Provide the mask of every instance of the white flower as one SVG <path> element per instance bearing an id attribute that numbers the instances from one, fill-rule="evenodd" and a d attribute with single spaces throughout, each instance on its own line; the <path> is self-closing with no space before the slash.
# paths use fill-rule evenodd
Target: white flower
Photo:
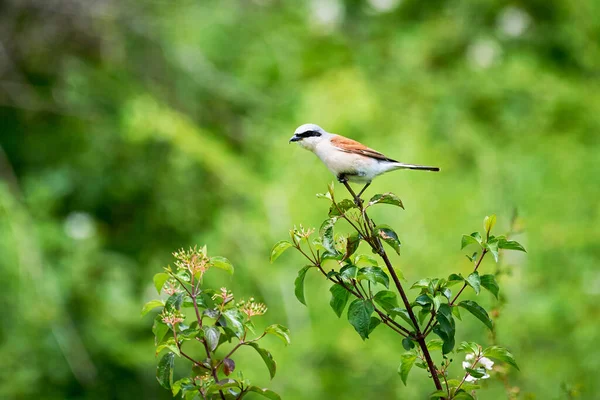
<path id="1" fill-rule="evenodd" d="M 468 361 L 470 361 L 474 359 L 475 355 L 472 353 L 468 353 L 467 355 L 466 353 L 465 359 Z"/>
<path id="2" fill-rule="evenodd" d="M 470 368 L 472 363 L 467 361 L 463 361 L 462 364 L 463 369 Z"/>
<path id="3" fill-rule="evenodd" d="M 465 379 L 466 382 L 476 382 L 477 380 L 478 379 L 470 375 L 467 375 L 467 377 Z"/>
<path id="4" fill-rule="evenodd" d="M 483 357 L 478 361 L 488 370 L 492 370 L 492 368 L 494 364 L 495 363 L 488 358 L 484 357 Z M 481 379 L 486 379 L 484 378 L 483 378 Z"/>

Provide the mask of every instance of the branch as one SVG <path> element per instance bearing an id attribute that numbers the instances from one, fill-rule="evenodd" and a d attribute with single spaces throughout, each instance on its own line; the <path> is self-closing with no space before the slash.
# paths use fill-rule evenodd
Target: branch
<path id="1" fill-rule="evenodd" d="M 375 252 L 377 252 L 384 261 L 397 289 L 400 294 L 405 307 L 414 326 L 416 331 L 416 340 L 420 347 L 425 357 L 428 367 L 437 390 L 444 390 L 438 376 L 437 371 L 425 342 L 425 337 L 419 328 L 419 324 L 397 274 L 394 269 L 392 264 L 379 238 L 374 233 L 374 228 L 370 225 L 374 222 L 368 216 L 364 207 L 361 199 L 356 195 L 347 182 L 342 182 L 354 199 L 355 203 L 360 205 L 363 217 L 365 220 L 370 231 L 370 235 L 366 236 L 366 240 Z"/>

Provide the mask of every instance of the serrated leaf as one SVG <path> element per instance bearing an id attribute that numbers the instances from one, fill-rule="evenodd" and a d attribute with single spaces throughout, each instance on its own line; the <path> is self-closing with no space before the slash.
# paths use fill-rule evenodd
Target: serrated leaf
<path id="1" fill-rule="evenodd" d="M 295 288 L 294 292 L 296 297 L 302 304 L 306 305 L 304 290 L 304 282 L 307 271 L 313 266 L 309 266 L 311 265 L 303 267 L 300 271 L 299 269 L 298 275 L 295 280 L 294 283 Z"/>
<path id="2" fill-rule="evenodd" d="M 371 315 L 374 311 L 374 307 L 370 301 L 360 299 L 356 299 L 349 305 L 347 316 L 350 323 L 361 337 L 364 341 L 367 337 L 368 339 L 370 325 L 370 321 Z"/>
<path id="3" fill-rule="evenodd" d="M 161 359 L 158 364 L 157 369 L 156 377 L 160 385 L 164 388 L 170 390 L 173 383 L 173 373 L 175 354 L 171 352 L 167 352 Z"/>
<path id="4" fill-rule="evenodd" d="M 269 389 L 265 388 L 260 388 L 256 386 L 251 386 L 246 390 L 248 391 L 257 393 L 269 399 L 274 400 L 281 400 L 281 397 L 275 392 Z"/>
<path id="5" fill-rule="evenodd" d="M 220 335 L 221 333 L 219 329 L 213 326 L 203 326 L 202 329 L 204 333 L 204 337 L 208 346 L 210 350 L 211 351 L 215 351 L 219 344 Z"/>
<path id="6" fill-rule="evenodd" d="M 475 271 L 468 275 L 466 279 L 467 284 L 473 288 L 476 294 L 480 294 L 480 285 L 481 287 L 480 277 L 477 271 Z"/>
<path id="7" fill-rule="evenodd" d="M 271 251 L 270 258 L 270 262 L 273 263 L 283 252 L 291 247 L 293 247 L 293 244 L 287 241 L 283 240 L 278 242 L 277 242 L 273 247 Z"/>
<path id="8" fill-rule="evenodd" d="M 511 240 L 501 239 L 498 242 L 498 246 L 500 249 L 511 250 L 526 252 L 525 248 L 519 243 L 519 242 Z"/>
<path id="9" fill-rule="evenodd" d="M 486 310 L 474 301 L 468 300 L 463 300 L 458 305 L 468 311 L 481 321 L 491 330 L 493 329 L 493 324 L 486 311 Z"/>
<path id="10" fill-rule="evenodd" d="M 272 334 L 281 339 L 286 345 L 290 344 L 290 332 L 288 328 L 282 325 L 278 324 L 274 324 L 269 326 L 265 329 L 265 333 L 270 334 Z"/>
<path id="11" fill-rule="evenodd" d="M 273 358 L 271 353 L 267 350 L 262 348 L 256 343 L 252 342 L 253 343 L 247 343 L 247 345 L 254 348 L 259 354 L 263 360 L 269 371 L 271 379 L 275 376 L 276 370 L 276 363 Z"/>
<path id="12" fill-rule="evenodd" d="M 486 348 L 483 352 L 483 356 L 491 358 L 505 362 L 512 366 L 518 370 L 519 368 L 515 361 L 514 357 L 507 349 L 497 346 L 493 346 Z"/>
<path id="13" fill-rule="evenodd" d="M 390 192 L 382 194 L 377 194 L 372 197 L 367 205 L 367 207 L 377 204 L 389 204 L 404 208 L 403 204 L 400 198 L 394 194 Z"/>
<path id="14" fill-rule="evenodd" d="M 393 312 L 392 310 L 398 307 L 398 301 L 397 296 L 394 292 L 387 290 L 378 291 L 374 296 L 373 300 L 385 310 L 386 312 L 391 314 Z"/>
<path id="15" fill-rule="evenodd" d="M 477 232 L 473 232 L 472 234 L 468 235 L 463 235 L 461 241 L 461 250 L 465 248 L 467 246 L 471 244 L 477 244 L 481 245 L 482 244 L 482 240 L 481 235 Z"/>
<path id="16" fill-rule="evenodd" d="M 484 230 L 489 236 L 490 231 L 492 230 L 496 223 L 496 216 L 497 215 L 493 214 L 489 216 L 486 216 L 484 219 Z"/>
<path id="17" fill-rule="evenodd" d="M 362 267 L 358 272 L 357 278 L 359 281 L 365 279 L 375 284 L 379 283 L 383 285 L 389 289 L 389 278 L 385 272 L 379 267 Z"/>
<path id="18" fill-rule="evenodd" d="M 340 202 L 338 202 L 336 207 L 336 204 L 332 204 L 330 208 L 328 213 L 329 217 L 336 217 L 340 216 L 344 214 L 349 210 L 353 208 L 357 208 L 356 204 L 352 201 L 348 199 L 345 199 Z"/>
<path id="19" fill-rule="evenodd" d="M 332 296 L 330 301 L 330 305 L 338 317 L 341 317 L 344 309 L 348 301 L 350 293 L 342 286 L 339 284 L 335 284 L 329 288 Z"/>
<path id="20" fill-rule="evenodd" d="M 233 275 L 234 271 L 234 268 L 230 261 L 227 258 L 218 256 L 215 256 L 210 258 L 210 264 L 213 266 L 217 268 L 225 271 L 232 275 Z"/>
<path id="21" fill-rule="evenodd" d="M 488 274 L 480 277 L 481 285 L 489 291 L 498 299 L 499 290 L 499 286 L 496 280 L 494 275 L 490 274 Z"/>
<path id="22" fill-rule="evenodd" d="M 163 307 L 164 303 L 160 300 L 151 300 L 144 305 L 142 310 L 141 313 L 142 316 L 146 315 L 149 312 L 154 309 L 158 307 Z"/>
<path id="23" fill-rule="evenodd" d="M 392 228 L 387 225 L 379 225 L 375 227 L 376 235 L 395 250 L 397 254 L 400 254 L 400 248 L 401 244 L 396 233 Z"/>
<path id="24" fill-rule="evenodd" d="M 153 279 L 154 285 L 158 293 L 159 294 L 160 294 L 165 283 L 169 278 L 169 275 L 166 273 L 158 273 L 154 275 Z"/>
<path id="25" fill-rule="evenodd" d="M 398 371 L 403 382 L 406 386 L 408 376 L 417 358 L 416 354 L 412 353 L 413 352 L 409 352 L 401 355 L 401 362 Z"/>

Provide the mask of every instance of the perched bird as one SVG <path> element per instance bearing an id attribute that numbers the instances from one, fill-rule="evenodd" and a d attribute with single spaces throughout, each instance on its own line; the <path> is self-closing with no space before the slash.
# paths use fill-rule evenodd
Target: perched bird
<path id="1" fill-rule="evenodd" d="M 386 156 L 358 142 L 340 135 L 327 132 L 316 124 L 304 124 L 297 128 L 289 143 L 296 142 L 302 147 L 316 154 L 327 167 L 337 178 L 341 182 L 345 184 L 348 182 L 365 183 L 364 187 L 357 196 L 359 198 L 375 177 L 387 172 L 399 169 L 409 169 L 431 171 L 439 171 L 439 167 L 435 167 L 401 163 Z"/>

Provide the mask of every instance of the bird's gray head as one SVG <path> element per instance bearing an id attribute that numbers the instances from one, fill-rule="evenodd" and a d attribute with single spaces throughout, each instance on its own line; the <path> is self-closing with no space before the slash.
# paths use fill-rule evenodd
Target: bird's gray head
<path id="1" fill-rule="evenodd" d="M 290 142 L 297 142 L 302 147 L 309 150 L 314 150 L 315 146 L 321 141 L 329 136 L 330 134 L 316 124 L 312 124 L 304 124 L 297 128 L 293 136 L 290 140 Z"/>

